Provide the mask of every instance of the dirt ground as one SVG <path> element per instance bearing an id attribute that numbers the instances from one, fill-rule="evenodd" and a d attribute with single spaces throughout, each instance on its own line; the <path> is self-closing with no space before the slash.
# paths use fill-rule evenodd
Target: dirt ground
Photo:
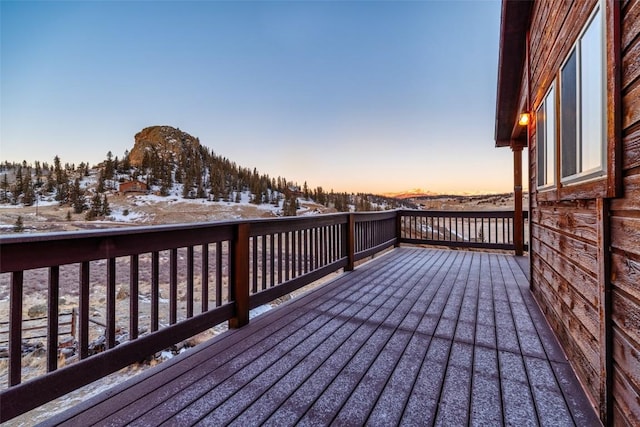
<path id="1" fill-rule="evenodd" d="M 254 205 L 247 203 L 213 203 L 201 200 L 182 201 L 175 197 L 167 197 L 165 201 L 156 201 L 137 196 L 112 194 L 108 198 L 114 220 L 86 221 L 84 213 L 74 214 L 71 207 L 48 203 L 39 206 L 19 207 L 0 205 L 0 232 L 11 233 L 18 217 L 22 217 L 25 232 L 45 232 L 66 231 L 146 225 L 204 222 L 246 218 L 267 218 L 276 216 L 270 205 Z M 314 211 L 327 212 L 331 210 L 311 202 L 303 202 L 301 212 Z M 123 215 L 124 210 L 128 210 L 128 215 Z M 66 219 L 69 212 L 72 219 Z"/>

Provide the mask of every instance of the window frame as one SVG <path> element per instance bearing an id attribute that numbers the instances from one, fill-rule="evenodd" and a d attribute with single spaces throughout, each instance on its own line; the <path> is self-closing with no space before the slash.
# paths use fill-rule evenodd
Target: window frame
<path id="1" fill-rule="evenodd" d="M 558 129 L 557 114 L 557 95 L 555 82 L 552 82 L 546 92 L 541 102 L 536 111 L 536 134 L 537 166 L 537 180 L 536 185 L 538 190 L 542 191 L 547 190 L 554 189 L 557 183 L 556 172 L 558 165 L 558 159 L 557 152 L 558 142 L 557 133 Z M 553 107 L 553 129 L 549 130 L 549 120 L 548 107 L 550 103 Z M 544 123 L 542 123 L 544 135 L 540 135 L 540 111 L 543 111 Z M 553 172 L 551 181 L 547 180 L 549 167 L 551 167 Z M 550 134 L 553 138 L 553 146 L 549 148 L 549 138 Z M 549 152 L 553 154 L 552 164 L 548 164 L 549 156 Z M 543 142 L 544 150 L 542 156 L 540 153 L 541 142 Z M 544 182 L 540 183 L 540 176 L 544 176 Z M 544 162 L 540 163 L 541 156 Z"/>
<path id="2" fill-rule="evenodd" d="M 596 13 L 601 12 L 603 49 L 603 74 L 606 80 L 603 86 L 603 113 L 606 115 L 602 124 L 604 139 L 602 151 L 602 168 L 606 173 L 587 174 L 563 178 L 561 169 L 562 165 L 560 134 L 560 100 L 556 104 L 556 124 L 557 128 L 556 151 L 556 185 L 552 188 L 548 186 L 538 187 L 537 180 L 532 183 L 536 189 L 536 198 L 541 201 L 577 200 L 621 197 L 623 193 L 622 144 L 622 89 L 621 23 L 621 10 L 620 2 L 615 0 L 597 0 L 575 35 L 575 40 L 560 56 L 564 58 L 560 66 L 551 76 L 551 81 L 556 83 L 556 96 L 560 96 L 560 73 L 572 53 L 574 48 L 588 27 Z M 537 132 L 537 128 L 530 128 L 530 132 Z"/>
<path id="3" fill-rule="evenodd" d="M 606 68 L 607 64 L 606 45 L 606 22 L 604 14 L 602 1 L 598 1 L 561 65 L 558 74 L 559 87 L 558 118 L 560 155 L 559 168 L 560 184 L 568 186 L 591 180 L 598 179 L 607 175 L 607 141 L 606 126 L 607 122 L 606 101 Z M 584 76 L 583 48 L 585 37 L 593 24 L 598 14 L 600 14 L 600 72 L 601 76 L 599 89 L 600 93 L 600 106 L 599 110 L 600 126 L 599 165 L 588 169 L 583 169 L 583 154 L 587 145 L 584 138 L 584 122 L 585 114 L 583 110 Z M 564 104 L 563 95 L 564 83 L 563 72 L 571 59 L 575 52 L 575 96 L 575 143 L 573 155 L 575 172 L 569 175 L 565 175 L 563 170 L 564 164 L 565 149 L 563 115 L 563 108 Z"/>

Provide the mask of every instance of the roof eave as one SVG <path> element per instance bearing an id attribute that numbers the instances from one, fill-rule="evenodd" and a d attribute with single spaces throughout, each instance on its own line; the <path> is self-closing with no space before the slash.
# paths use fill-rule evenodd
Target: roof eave
<path id="1" fill-rule="evenodd" d="M 532 0 L 503 0 L 501 20 L 496 107 L 495 137 L 496 147 L 503 147 L 511 145 L 513 131 L 518 115 L 518 104 L 526 54 L 526 40 L 533 2 Z"/>

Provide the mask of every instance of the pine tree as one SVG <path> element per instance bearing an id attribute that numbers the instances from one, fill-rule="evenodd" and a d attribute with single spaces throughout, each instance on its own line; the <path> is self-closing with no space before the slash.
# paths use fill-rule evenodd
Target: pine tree
<path id="1" fill-rule="evenodd" d="M 33 186 L 31 185 L 31 181 L 28 176 L 24 181 L 23 186 L 23 192 L 22 203 L 26 206 L 31 206 L 34 204 L 36 196 L 35 193 Z"/>
<path id="2" fill-rule="evenodd" d="M 191 198 L 191 183 L 185 181 L 183 184 L 182 197 L 185 198 Z"/>
<path id="3" fill-rule="evenodd" d="M 80 186 L 80 182 L 79 178 L 76 178 L 73 185 L 70 189 L 69 194 L 69 202 L 72 206 L 75 214 L 82 213 L 86 208 L 86 203 L 85 198 Z"/>
<path id="4" fill-rule="evenodd" d="M 105 190 L 105 181 L 104 174 L 101 172 L 100 171 L 98 178 L 97 189 L 95 190 L 99 193 L 103 193 Z"/>
<path id="5" fill-rule="evenodd" d="M 131 165 L 129 157 L 129 152 L 130 151 L 126 150 L 125 151 L 122 163 L 122 169 L 125 173 L 126 172 L 130 171 L 131 167 Z"/>
<path id="6" fill-rule="evenodd" d="M 91 200 L 91 205 L 90 209 L 96 213 L 97 216 L 101 211 L 102 213 L 102 200 L 99 194 L 95 193 Z"/>
<path id="7" fill-rule="evenodd" d="M 45 191 L 46 193 L 50 193 L 54 190 L 55 186 L 55 183 L 53 177 L 53 175 L 50 171 L 47 176 L 47 178 L 45 186 Z"/>
<path id="8" fill-rule="evenodd" d="M 36 184 L 34 184 L 38 187 L 41 187 L 42 185 L 42 170 L 41 165 L 39 161 L 35 161 L 35 172 Z"/>
<path id="9" fill-rule="evenodd" d="M 102 203 L 101 211 L 101 215 L 103 216 L 107 216 L 111 214 L 111 210 L 106 195 L 104 195 Z"/>
<path id="10" fill-rule="evenodd" d="M 16 171 L 14 187 L 15 187 L 15 196 L 16 198 L 22 194 L 23 188 L 23 178 L 22 167 L 20 166 L 19 165 Z"/>
<path id="11" fill-rule="evenodd" d="M 297 216 L 297 211 L 298 205 L 297 198 L 295 192 L 288 190 L 290 189 L 285 189 L 285 197 L 283 203 L 283 214 L 286 216 Z"/>
<path id="12" fill-rule="evenodd" d="M 32 169 L 28 167 L 24 167 L 23 169 L 22 186 L 22 193 L 26 193 L 29 189 L 29 187 L 32 187 L 31 170 Z"/>
<path id="13" fill-rule="evenodd" d="M 303 185 L 303 196 L 305 199 L 305 200 L 309 201 L 310 196 L 310 192 L 306 180 Z"/>
<path id="14" fill-rule="evenodd" d="M 0 185 L 0 189 L 3 190 L 0 193 L 0 203 L 8 203 L 9 201 L 8 195 L 9 185 L 7 174 L 5 173 L 3 176 L 2 181 Z"/>
<path id="15" fill-rule="evenodd" d="M 22 216 L 18 216 L 18 217 L 14 225 L 14 227 L 13 231 L 18 233 L 24 231 L 24 225 L 23 221 Z"/>
<path id="16" fill-rule="evenodd" d="M 91 205 L 85 216 L 85 219 L 90 221 L 95 219 L 101 214 L 102 210 L 102 200 L 99 194 L 95 193 L 91 200 Z"/>
<path id="17" fill-rule="evenodd" d="M 56 183 L 59 185 L 64 184 L 62 183 L 67 181 L 63 174 L 63 169 L 62 171 L 60 159 L 57 155 L 54 158 L 54 170 Z"/>
<path id="18" fill-rule="evenodd" d="M 107 158 L 104 165 L 104 173 L 105 179 L 112 179 L 114 174 L 114 170 L 113 155 L 111 151 L 108 151 L 107 156 Z"/>

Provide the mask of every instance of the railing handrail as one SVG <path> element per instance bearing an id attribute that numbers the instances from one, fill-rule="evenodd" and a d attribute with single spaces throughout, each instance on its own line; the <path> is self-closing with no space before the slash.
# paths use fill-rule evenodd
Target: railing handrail
<path id="1" fill-rule="evenodd" d="M 63 245 L 66 241 L 80 247 L 84 242 L 99 241 L 109 239 L 139 239 L 146 235 L 162 235 L 171 234 L 171 238 L 163 238 L 143 250 L 136 250 L 121 248 L 113 253 L 113 247 L 108 256 L 120 257 L 150 251 L 170 249 L 175 246 L 175 238 L 179 236 L 178 241 L 187 245 L 226 240 L 230 238 L 232 228 L 240 224 L 251 224 L 253 236 L 262 231 L 275 230 L 281 231 L 284 223 L 290 224 L 286 230 L 293 231 L 303 229 L 310 223 L 321 225 L 329 223 L 346 223 L 348 214 L 340 213 L 298 217 L 287 217 L 263 219 L 248 219 L 148 226 L 134 226 L 126 228 L 80 231 L 56 232 L 12 235 L 8 234 L 0 235 L 0 247 L 10 247 L 12 250 L 0 250 L 0 273 L 48 267 L 53 264 L 61 265 L 103 259 L 108 248 L 92 248 L 93 252 L 78 248 L 72 255 L 57 254 L 56 263 L 51 263 L 49 258 L 36 256 L 38 249 L 49 244 Z M 203 233 L 213 229 L 220 233 L 213 241 L 210 235 Z M 357 215 L 366 216 L 371 213 L 357 213 Z M 23 248 L 28 250 L 29 256 L 23 252 Z M 187 236 L 178 234 L 187 232 Z M 337 217 L 341 221 L 334 221 Z"/>
<path id="2" fill-rule="evenodd" d="M 431 217 L 454 219 L 479 218 L 496 221 L 501 218 L 514 219 L 513 211 L 458 211 L 395 210 L 380 212 L 342 213 L 296 217 L 238 220 L 134 227 L 119 229 L 0 236 L 0 273 L 11 273 L 9 369 L 9 388 L 0 391 L 0 423 L 8 420 L 37 406 L 225 321 L 238 328 L 248 322 L 250 309 L 291 292 L 341 268 L 352 270 L 355 262 L 400 243 L 431 243 L 450 247 L 460 246 L 458 231 L 448 230 L 436 239 L 415 238 L 411 235 Z M 80 263 L 79 326 L 80 362 L 57 369 L 57 320 L 51 320 L 49 325 L 47 352 L 48 374 L 21 383 L 22 306 L 24 270 L 50 268 L 48 314 L 51 319 L 57 319 L 58 276 L 60 266 Z M 128 342 L 117 345 L 114 337 L 115 323 L 116 258 L 131 257 L 130 287 L 138 294 L 138 255 L 151 254 L 152 278 L 148 279 L 151 290 L 151 334 L 138 337 L 138 303 L 133 290 L 130 305 L 130 330 L 134 334 Z M 107 277 L 105 285 L 107 351 L 88 357 L 89 262 L 106 259 Z M 169 288 L 170 327 L 158 328 L 159 274 L 159 252 L 169 251 L 170 281 L 161 283 Z M 187 249 L 186 294 L 190 296 L 185 320 L 177 318 L 177 249 Z M 194 253 L 197 249 L 202 262 L 202 309 L 200 314 L 193 315 L 194 275 Z M 211 244 L 215 255 L 216 308 L 208 308 L 209 257 Z M 226 303 L 221 300 L 222 286 L 223 255 L 228 258 Z M 513 247 L 513 243 L 472 243 L 486 248 Z"/>
<path id="3" fill-rule="evenodd" d="M 425 214 L 432 214 L 435 216 L 457 218 L 467 218 L 471 217 L 480 218 L 507 218 L 505 217 L 513 218 L 516 212 L 512 210 L 449 210 L 427 209 L 421 210 L 399 210 L 400 213 L 405 216 L 425 216 Z M 528 217 L 528 211 L 523 211 L 524 218 Z"/>

